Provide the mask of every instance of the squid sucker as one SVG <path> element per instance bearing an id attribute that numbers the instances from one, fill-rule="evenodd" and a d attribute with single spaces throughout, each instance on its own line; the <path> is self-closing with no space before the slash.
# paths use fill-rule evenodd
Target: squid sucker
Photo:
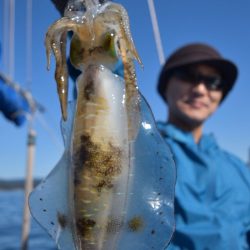
<path id="1" fill-rule="evenodd" d="M 174 197 L 175 169 L 171 153 L 158 132 L 151 110 L 138 89 L 133 61 L 134 59 L 141 63 L 133 42 L 129 26 L 129 19 L 126 11 L 122 5 L 111 2 L 92 0 L 76 0 L 69 2 L 63 17 L 50 26 L 46 35 L 46 48 L 49 68 L 51 50 L 55 56 L 56 64 L 55 76 L 62 114 L 62 130 L 65 146 L 64 154 L 56 166 L 42 183 L 31 193 L 29 202 L 32 215 L 47 231 L 56 242 L 58 249 L 73 250 L 129 250 L 164 249 L 168 244 L 173 233 L 174 227 L 173 201 Z M 76 80 L 77 98 L 74 102 L 68 103 L 68 78 L 66 46 L 68 32 L 72 32 L 70 47 L 70 60 L 72 65 L 83 73 Z M 120 62 L 123 67 L 123 77 L 114 73 L 116 67 Z"/>

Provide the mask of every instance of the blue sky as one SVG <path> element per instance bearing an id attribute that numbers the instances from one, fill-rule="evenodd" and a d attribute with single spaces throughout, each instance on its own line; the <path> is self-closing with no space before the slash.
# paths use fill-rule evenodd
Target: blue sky
<path id="1" fill-rule="evenodd" d="M 243 160 L 247 162 L 250 143 L 250 118 L 249 114 L 250 100 L 249 96 L 250 90 L 250 31 L 249 27 L 250 19 L 250 0 L 222 0 L 218 1 L 212 0 L 208 1 L 194 0 L 185 1 L 175 0 L 155 0 L 155 4 L 164 50 L 166 57 L 178 47 L 190 42 L 204 42 L 215 46 L 225 57 L 234 61 L 239 66 L 239 76 L 233 90 L 213 117 L 209 119 L 205 127 L 205 132 L 214 133 L 220 145 L 228 151 L 233 152 Z M 32 57 L 32 94 L 46 109 L 46 113 L 37 115 L 34 122 L 34 128 L 37 134 L 37 142 L 35 154 L 34 176 L 39 177 L 46 176 L 55 165 L 61 156 L 63 151 L 62 137 L 60 131 L 60 111 L 54 78 L 54 62 L 49 73 L 46 69 L 46 63 L 44 43 L 44 39 L 47 27 L 60 17 L 49 0 L 33 0 Z M 156 49 L 148 7 L 146 0 L 121 0 L 116 2 L 123 4 L 126 8 L 130 17 L 131 30 L 135 44 L 143 62 L 144 70 L 136 65 L 139 88 L 149 103 L 157 120 L 166 120 L 167 110 L 163 102 L 156 92 L 156 84 L 160 67 Z M 6 120 L 0 114 L 0 178 L 19 178 L 25 175 L 26 158 L 27 124 L 19 128 Z M 27 85 L 26 48 L 26 0 L 17 0 L 16 4 L 15 27 L 15 72 L 13 77 L 24 89 Z M 0 43 L 3 43 L 3 16 L 1 12 L 0 19 Z M 1 59 L 0 64 L 0 70 L 4 72 L 8 70 Z M 4 0 L 0 0 L 0 10 L 2 13 Z"/>

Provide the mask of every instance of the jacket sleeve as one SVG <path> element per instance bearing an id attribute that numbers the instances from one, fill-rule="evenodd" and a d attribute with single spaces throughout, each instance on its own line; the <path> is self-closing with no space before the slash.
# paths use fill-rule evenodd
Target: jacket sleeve
<path id="1" fill-rule="evenodd" d="M 13 88 L 6 84 L 0 79 L 0 110 L 7 119 L 13 122 L 18 126 L 22 125 L 25 122 L 27 113 L 30 111 L 29 105 L 26 99 L 20 94 L 13 89 Z"/>

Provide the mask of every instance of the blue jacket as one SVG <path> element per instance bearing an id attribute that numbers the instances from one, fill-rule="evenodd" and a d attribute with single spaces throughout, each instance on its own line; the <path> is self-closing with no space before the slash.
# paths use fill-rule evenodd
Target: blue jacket
<path id="1" fill-rule="evenodd" d="M 167 142 L 172 150 L 177 169 L 177 177 L 175 199 L 176 230 L 173 238 L 168 250 L 186 249 L 195 250 L 227 250 L 250 249 L 250 168 L 235 156 L 222 150 L 211 135 L 203 135 L 199 143 L 196 144 L 191 134 L 180 130 L 172 125 L 163 123 L 158 123 L 158 127 Z"/>

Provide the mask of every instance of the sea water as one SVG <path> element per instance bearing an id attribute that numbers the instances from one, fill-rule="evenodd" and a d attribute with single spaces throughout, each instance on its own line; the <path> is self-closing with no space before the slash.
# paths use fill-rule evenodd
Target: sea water
<path id="1" fill-rule="evenodd" d="M 22 225 L 23 216 L 24 200 L 24 190 L 15 190 L 13 191 L 0 191 L 0 250 L 20 250 L 21 245 Z M 34 219 L 31 219 L 31 226 L 28 244 L 28 250 L 55 250 L 57 249 L 54 242 L 46 232 L 44 229 L 39 226 Z"/>

